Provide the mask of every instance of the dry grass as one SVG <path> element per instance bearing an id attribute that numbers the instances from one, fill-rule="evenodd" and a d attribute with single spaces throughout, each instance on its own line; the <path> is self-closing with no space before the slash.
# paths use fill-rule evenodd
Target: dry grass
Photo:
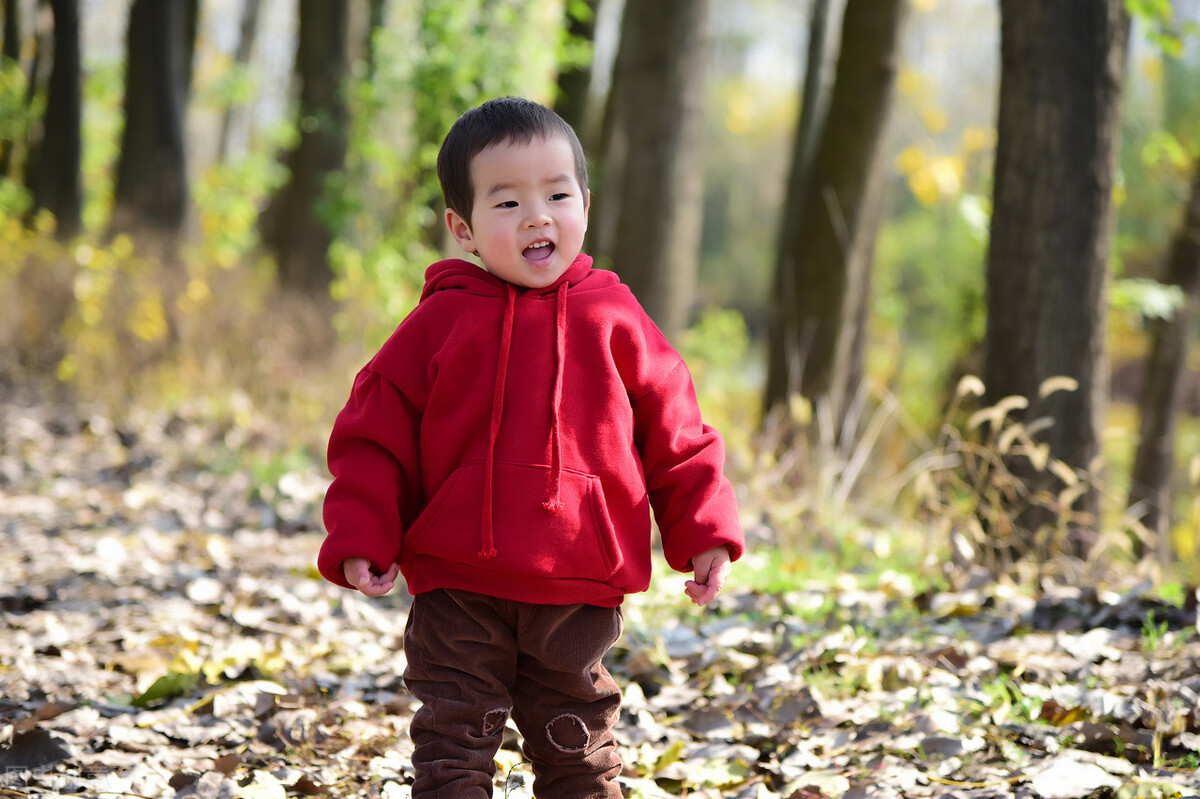
<path id="1" fill-rule="evenodd" d="M 275 422 L 291 445 L 321 450 L 332 418 L 347 396 L 350 378 L 368 356 L 363 347 L 337 340 L 333 322 L 334 305 L 328 298 L 285 291 L 276 286 L 269 265 L 243 262 L 226 268 L 197 265 L 197 256 L 186 254 L 170 263 L 139 253 L 127 242 L 101 247 L 83 243 L 63 245 L 31 232 L 12 231 L 0 248 L 0 322 L 0 380 L 11 388 L 97 407 L 117 421 L 137 407 L 167 408 L 203 401 L 216 415 L 252 414 Z"/>

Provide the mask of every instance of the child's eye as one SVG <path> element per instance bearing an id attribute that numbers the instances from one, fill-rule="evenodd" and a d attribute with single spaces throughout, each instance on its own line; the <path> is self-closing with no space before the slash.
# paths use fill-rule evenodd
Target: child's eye
<path id="1" fill-rule="evenodd" d="M 563 192 L 554 194 L 549 199 L 553 201 L 558 201 L 570 198 L 570 194 Z"/>
<path id="2" fill-rule="evenodd" d="M 499 203 L 497 207 L 502 208 L 514 208 L 518 207 L 518 203 L 515 201 L 504 201 L 506 202 Z"/>

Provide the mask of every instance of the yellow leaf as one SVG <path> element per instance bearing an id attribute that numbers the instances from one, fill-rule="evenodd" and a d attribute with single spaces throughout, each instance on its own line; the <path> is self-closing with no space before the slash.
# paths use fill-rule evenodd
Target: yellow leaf
<path id="1" fill-rule="evenodd" d="M 1141 71 L 1148 81 L 1156 86 L 1161 85 L 1163 77 L 1163 66 L 1162 59 L 1155 53 L 1144 58 L 1141 63 Z"/>
<path id="2" fill-rule="evenodd" d="M 806 398 L 799 394 L 795 394 L 790 397 L 788 402 L 789 414 L 792 421 L 802 426 L 806 425 L 812 420 L 812 406 L 810 401 Z"/>
<path id="3" fill-rule="evenodd" d="M 210 299 L 212 295 L 208 283 L 199 278 L 193 278 L 189 283 L 186 292 L 189 299 L 198 304 L 203 303 Z"/>
<path id="4" fill-rule="evenodd" d="M 677 740 L 670 745 L 660 754 L 655 762 L 653 769 L 653 773 L 657 773 L 669 765 L 680 760 L 686 744 L 681 740 Z"/>
<path id="5" fill-rule="evenodd" d="M 44 209 L 36 214 L 34 221 L 34 226 L 38 233 L 48 237 L 53 234 L 56 228 L 56 220 L 52 213 Z"/>
<path id="6" fill-rule="evenodd" d="M 910 175 L 923 168 L 928 159 L 924 151 L 918 145 L 910 145 L 903 150 L 895 159 L 896 168 L 903 174 Z"/>
<path id="7" fill-rule="evenodd" d="M 95 259 L 95 251 L 92 247 L 85 244 L 82 244 L 74 250 L 74 257 L 78 265 L 88 267 Z"/>
<path id="8" fill-rule="evenodd" d="M 1089 719 L 1089 714 L 1085 708 L 1079 706 L 1067 708 L 1051 700 L 1043 703 L 1039 718 L 1055 726 L 1065 726 L 1080 721 Z"/>
<path id="9" fill-rule="evenodd" d="M 748 135 L 754 128 L 754 122 L 750 97 L 745 94 L 739 94 L 731 98 L 726 115 L 726 128 L 735 135 Z"/>
<path id="10" fill-rule="evenodd" d="M 961 142 L 963 150 L 969 154 L 980 151 L 994 145 L 995 139 L 995 134 L 994 130 L 971 126 L 964 129 L 961 135 Z"/>
<path id="11" fill-rule="evenodd" d="M 929 168 L 933 178 L 943 196 L 952 196 L 958 194 L 962 187 L 962 178 L 965 171 L 965 165 L 962 159 L 956 156 L 941 156 L 930 163 Z"/>
<path id="12" fill-rule="evenodd" d="M 162 304 L 156 293 L 152 293 L 139 301 L 132 313 L 129 322 L 129 330 L 144 341 L 150 342 L 160 340 L 166 336 L 168 329 Z"/>
<path id="13" fill-rule="evenodd" d="M 931 105 L 923 106 L 918 112 L 926 129 L 932 133 L 942 133 L 947 128 L 949 118 L 946 112 L 941 109 Z"/>
<path id="14" fill-rule="evenodd" d="M 941 196 L 940 192 L 932 174 L 929 170 L 923 169 L 909 175 L 909 184 L 910 190 L 919 203 L 927 207 L 935 205 Z"/>
<path id="15" fill-rule="evenodd" d="M 897 79 L 897 88 L 901 95 L 906 96 L 912 96 L 916 94 L 925 87 L 926 83 L 925 79 L 921 72 L 910 67 L 903 67 Z"/>
<path id="16" fill-rule="evenodd" d="M 76 359 L 70 355 L 66 355 L 59 363 L 57 369 L 57 375 L 59 379 L 64 382 L 68 382 L 74 378 L 78 372 L 78 365 Z"/>
<path id="17" fill-rule="evenodd" d="M 113 240 L 111 246 L 112 254 L 118 259 L 124 259 L 129 257 L 133 253 L 134 249 L 133 243 L 129 236 L 125 234 L 119 234 Z"/>
<path id="18" fill-rule="evenodd" d="M 219 266 L 225 269 L 230 269 L 238 264 L 238 252 L 236 248 L 228 243 L 223 243 L 218 245 L 215 254 L 216 260 Z"/>

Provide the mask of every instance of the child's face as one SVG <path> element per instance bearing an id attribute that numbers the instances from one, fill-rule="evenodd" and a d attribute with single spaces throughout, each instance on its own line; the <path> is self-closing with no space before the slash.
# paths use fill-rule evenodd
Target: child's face
<path id="1" fill-rule="evenodd" d="M 542 288 L 553 284 L 580 254 L 587 225 L 589 198 L 577 181 L 572 147 L 563 137 L 535 138 L 527 144 L 505 142 L 487 148 L 476 155 L 471 164 L 474 199 L 470 224 L 452 210 L 446 210 L 446 224 L 464 251 L 477 254 L 488 271 L 513 284 L 531 288 Z"/>

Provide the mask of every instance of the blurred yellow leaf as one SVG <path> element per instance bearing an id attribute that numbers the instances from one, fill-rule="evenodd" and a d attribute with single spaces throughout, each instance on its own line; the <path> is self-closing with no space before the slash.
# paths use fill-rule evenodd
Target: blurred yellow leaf
<path id="1" fill-rule="evenodd" d="M 47 236 L 53 235 L 56 228 L 56 220 L 52 213 L 43 209 L 36 214 L 34 222 L 34 226 L 38 233 Z"/>
<path id="2" fill-rule="evenodd" d="M 66 382 L 71 380 L 77 375 L 78 366 L 74 356 L 68 355 L 61 359 L 57 367 L 57 375 L 60 380 Z"/>
<path id="3" fill-rule="evenodd" d="M 1052 700 L 1048 700 L 1043 703 L 1038 719 L 1055 726 L 1064 726 L 1088 719 L 1089 715 L 1086 708 L 1078 706 L 1072 707 L 1065 707 Z"/>
<path id="4" fill-rule="evenodd" d="M 923 106 L 918 112 L 926 129 L 932 133 L 940 133 L 946 130 L 949 120 L 947 113 L 941 109 L 931 105 Z"/>
<path id="5" fill-rule="evenodd" d="M 154 292 L 139 301 L 131 314 L 128 325 L 131 332 L 144 341 L 150 342 L 160 340 L 166 336 L 168 329 L 163 307 L 158 294 Z"/>
<path id="6" fill-rule="evenodd" d="M 918 145 L 911 145 L 907 147 L 896 157 L 895 162 L 896 167 L 902 174 L 909 175 L 913 174 L 924 166 L 928 159 L 924 151 Z"/>
<path id="7" fill-rule="evenodd" d="M 113 255 L 116 259 L 121 260 L 129 258 L 132 254 L 134 250 L 133 242 L 127 234 L 118 234 L 113 240 L 110 248 Z"/>
<path id="8" fill-rule="evenodd" d="M 921 72 L 911 67 L 906 67 L 902 68 L 897 79 L 897 88 L 901 95 L 906 96 L 913 96 L 923 89 L 927 83 Z"/>
<path id="9" fill-rule="evenodd" d="M 810 401 L 806 398 L 799 394 L 795 394 L 789 397 L 788 407 L 791 420 L 800 425 L 806 425 L 812 420 L 812 406 Z"/>
<path id="10" fill-rule="evenodd" d="M 1141 71 L 1144 77 L 1150 82 L 1155 85 L 1161 85 L 1163 78 L 1163 65 L 1161 57 L 1157 53 L 1153 53 L 1142 59 L 1141 66 Z"/>
<path id="11" fill-rule="evenodd" d="M 995 130 L 971 126 L 964 129 L 961 135 L 961 142 L 963 150 L 969 154 L 980 151 L 986 148 L 993 146 L 995 142 Z"/>
<path id="12" fill-rule="evenodd" d="M 725 119 L 727 129 L 732 133 L 740 136 L 749 134 L 754 128 L 754 122 L 750 96 L 746 94 L 738 94 L 730 98 Z"/>
<path id="13" fill-rule="evenodd" d="M 85 244 L 82 244 L 74 250 L 74 257 L 78 265 L 88 267 L 95 259 L 95 251 L 92 247 Z"/>
<path id="14" fill-rule="evenodd" d="M 914 197 L 925 207 L 935 205 L 941 196 L 935 180 L 929 171 L 922 169 L 909 176 L 909 185 Z"/>
<path id="15" fill-rule="evenodd" d="M 652 770 L 652 774 L 655 774 L 673 763 L 680 761 L 685 745 L 684 741 L 678 740 L 674 742 L 658 755 Z"/>

